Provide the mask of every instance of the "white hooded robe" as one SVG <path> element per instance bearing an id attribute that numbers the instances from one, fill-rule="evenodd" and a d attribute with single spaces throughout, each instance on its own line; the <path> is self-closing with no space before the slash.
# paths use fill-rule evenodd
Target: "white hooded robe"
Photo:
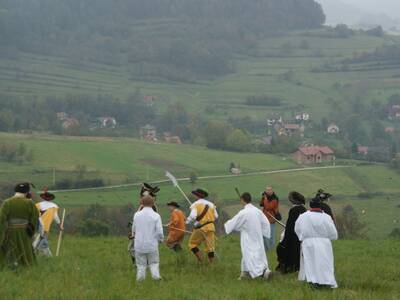
<path id="1" fill-rule="evenodd" d="M 334 275 L 334 260 L 331 240 L 335 240 L 338 238 L 338 234 L 332 218 L 326 213 L 318 211 L 309 211 L 300 215 L 295 225 L 295 231 L 301 243 L 299 280 L 322 285 L 328 285 L 334 288 L 338 287 Z"/>
<path id="2" fill-rule="evenodd" d="M 227 222 L 225 224 L 225 230 L 227 234 L 229 234 L 234 231 L 240 232 L 240 238 L 242 257 L 241 268 L 242 272 L 248 272 L 252 278 L 262 276 L 265 271 L 269 271 L 268 263 L 265 251 L 263 237 L 270 238 L 270 225 L 267 219 L 261 210 L 260 210 L 251 204 L 247 204 L 237 215 Z"/>

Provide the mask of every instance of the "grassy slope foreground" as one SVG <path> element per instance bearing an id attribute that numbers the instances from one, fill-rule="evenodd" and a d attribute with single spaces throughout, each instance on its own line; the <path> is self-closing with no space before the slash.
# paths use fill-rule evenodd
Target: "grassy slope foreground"
<path id="1" fill-rule="evenodd" d="M 197 265 L 191 255 L 185 251 L 186 262 L 183 266 L 176 264 L 176 255 L 161 244 L 160 248 L 162 282 L 147 281 L 136 285 L 134 271 L 126 251 L 126 241 L 122 238 L 102 238 L 90 239 L 66 236 L 63 246 L 61 257 L 48 260 L 41 258 L 38 267 L 16 273 L 8 271 L 0 275 L 0 299 L 14 299 L 76 299 L 192 299 L 291 299 L 295 300 L 326 299 L 399 299 L 400 293 L 398 264 L 400 245 L 399 241 L 339 241 L 334 243 L 335 255 L 336 275 L 340 288 L 336 290 L 311 290 L 308 286 L 297 281 L 295 275 L 277 276 L 267 283 L 261 280 L 247 281 L 236 281 L 240 271 L 240 255 L 239 240 L 234 237 L 220 237 L 218 251 L 221 260 L 211 267 Z M 275 257 L 270 254 L 269 259 L 271 269 L 276 266 Z"/>

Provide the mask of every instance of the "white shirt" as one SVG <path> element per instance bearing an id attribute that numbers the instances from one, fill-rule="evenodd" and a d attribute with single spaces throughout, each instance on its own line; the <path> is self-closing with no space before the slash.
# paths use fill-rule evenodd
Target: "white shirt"
<path id="1" fill-rule="evenodd" d="M 132 224 L 132 234 L 135 239 L 134 246 L 134 250 L 139 253 L 152 253 L 158 250 L 158 242 L 162 241 L 164 237 L 161 218 L 159 214 L 155 212 L 151 207 L 145 207 L 140 211 L 135 213 Z"/>
<path id="2" fill-rule="evenodd" d="M 242 255 L 242 272 L 248 272 L 252 278 L 255 278 L 262 275 L 266 269 L 268 271 L 268 263 L 265 251 L 263 237 L 270 238 L 270 225 L 268 220 L 260 209 L 251 204 L 247 204 L 237 215 L 227 222 L 225 224 L 225 230 L 228 235 L 233 231 L 237 231 L 240 232 L 240 239 Z"/>
<path id="3" fill-rule="evenodd" d="M 216 209 L 213 203 L 205 199 L 199 199 L 192 204 L 190 208 L 191 210 L 191 212 L 187 219 L 186 224 L 189 224 L 195 221 L 198 215 L 197 209 L 196 206 L 198 204 L 208 205 L 210 208 L 214 208 L 214 216 L 216 220 L 218 218 L 218 214 Z M 196 224 L 198 222 L 195 222 L 195 226 Z"/>

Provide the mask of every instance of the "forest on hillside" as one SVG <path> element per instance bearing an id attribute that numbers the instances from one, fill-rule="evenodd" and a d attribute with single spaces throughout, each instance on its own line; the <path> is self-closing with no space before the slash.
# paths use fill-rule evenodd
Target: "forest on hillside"
<path id="1" fill-rule="evenodd" d="M 325 17 L 321 6 L 312 0 L 171 0 L 113 0 L 0 0 L 0 58 L 17 58 L 19 52 L 26 52 L 64 57 L 66 62 L 78 66 L 85 62 L 97 62 L 114 65 L 136 64 L 132 75 L 138 78 L 144 78 L 148 76 L 179 80 L 222 75 L 233 71 L 232 54 L 244 52 L 255 45 L 260 38 L 278 33 L 283 30 L 316 28 L 324 23 Z"/>

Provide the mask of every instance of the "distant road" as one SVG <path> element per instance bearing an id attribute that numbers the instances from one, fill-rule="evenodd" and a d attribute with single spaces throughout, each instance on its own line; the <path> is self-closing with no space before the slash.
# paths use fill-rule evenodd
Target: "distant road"
<path id="1" fill-rule="evenodd" d="M 198 180 L 218 179 L 229 178 L 241 177 L 252 176 L 273 174 L 286 173 L 292 173 L 296 172 L 309 171 L 329 169 L 348 168 L 353 166 L 326 166 L 322 167 L 312 167 L 300 168 L 284 169 L 269 171 L 265 171 L 253 172 L 236 175 L 231 174 L 225 175 L 218 175 L 204 176 L 198 177 Z M 88 188 L 73 189 L 57 190 L 50 191 L 56 193 L 67 193 L 74 192 L 89 191 L 102 190 L 124 188 L 129 187 L 140 186 L 143 182 L 135 182 L 137 183 L 132 183 L 117 185 Z M 166 179 L 164 180 L 152 181 L 148 183 L 154 184 L 167 183 L 171 180 Z M 190 181 L 189 176 L 184 178 L 177 178 L 178 182 L 186 181 Z"/>

